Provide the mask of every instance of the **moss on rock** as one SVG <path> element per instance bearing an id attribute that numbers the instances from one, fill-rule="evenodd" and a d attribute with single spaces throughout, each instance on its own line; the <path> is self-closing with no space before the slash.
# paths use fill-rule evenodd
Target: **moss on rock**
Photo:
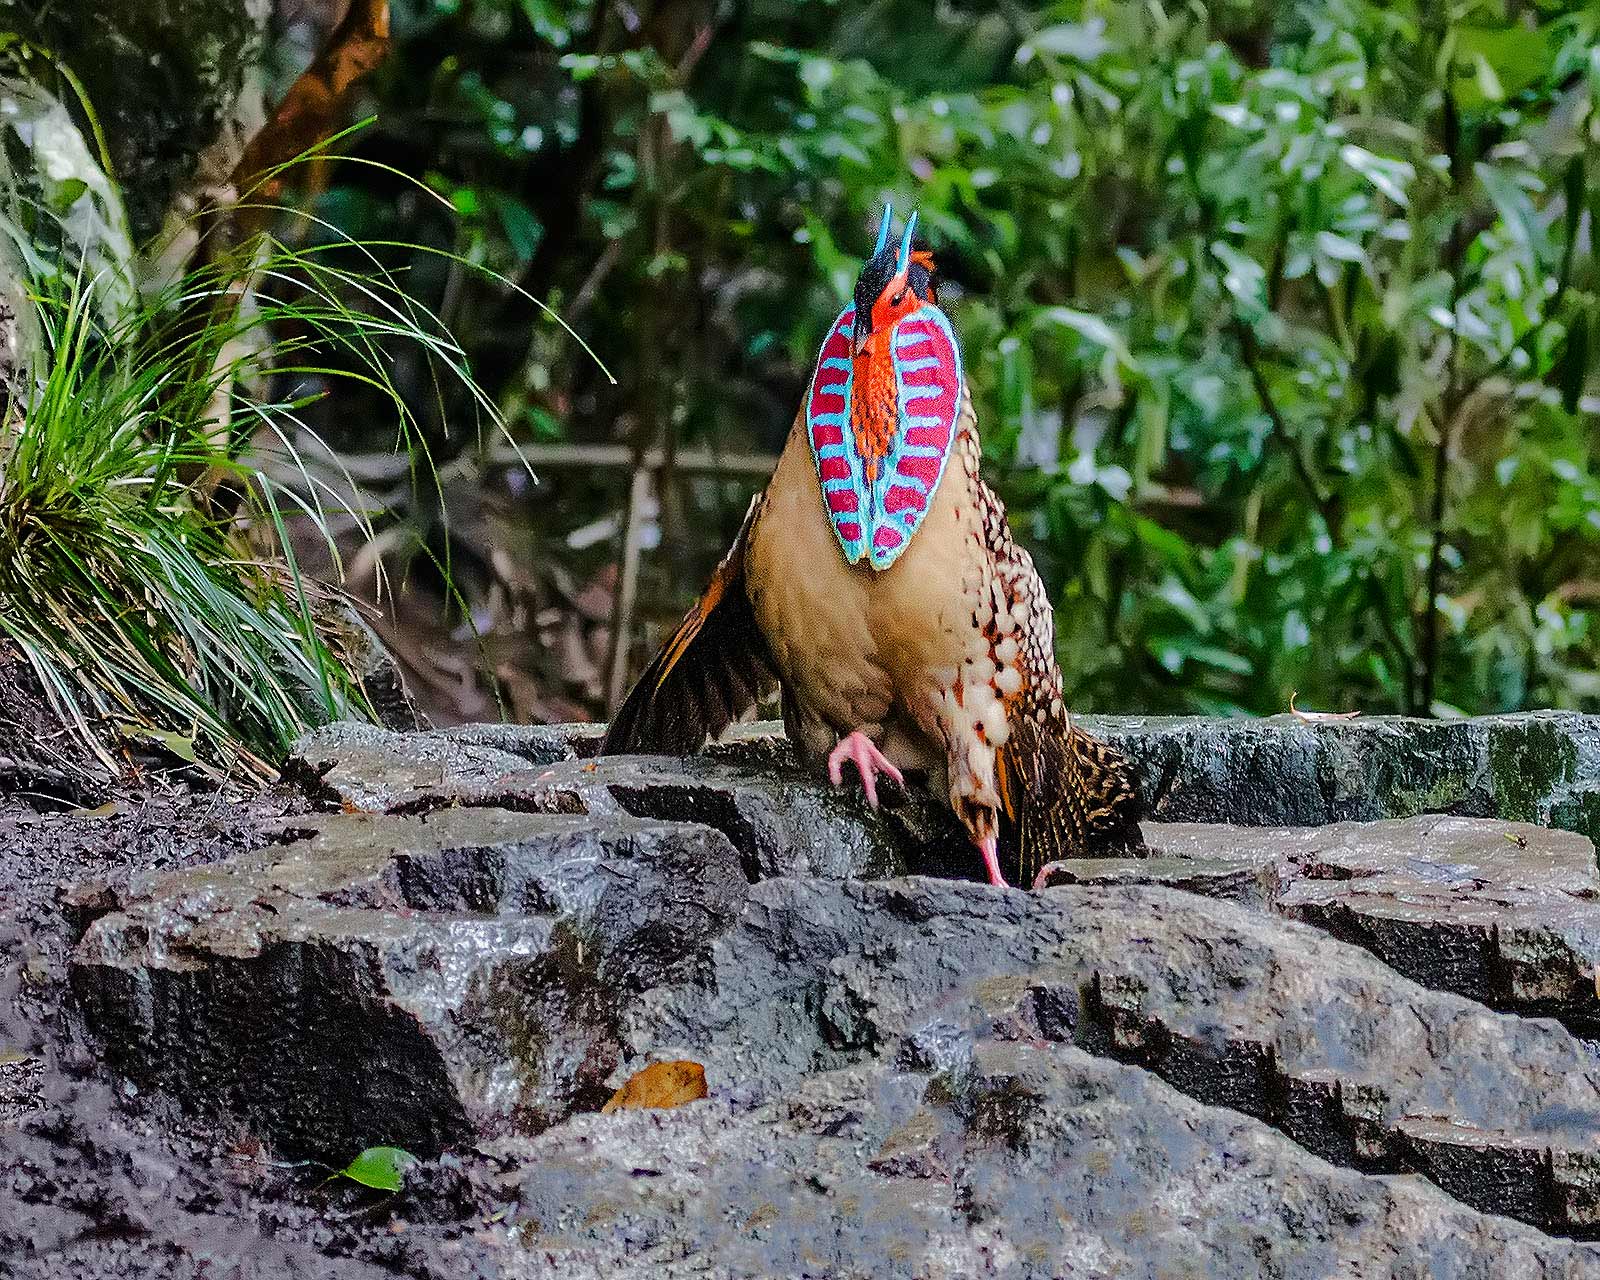
<path id="1" fill-rule="evenodd" d="M 0 21 L 51 51 L 81 78 L 104 130 L 136 238 L 143 241 L 156 233 L 173 198 L 195 179 L 203 154 L 226 134 L 249 127 L 260 110 L 254 76 L 262 53 L 270 0 L 105 0 L 88 21 L 76 5 L 41 6 L 17 0 L 0 0 Z"/>
<path id="2" fill-rule="evenodd" d="M 1540 812 L 1558 788 L 1574 780 L 1578 754 L 1576 742 L 1553 720 L 1531 716 L 1496 718 L 1489 721 L 1488 763 L 1497 803 L 1496 816 L 1510 820 L 1539 822 Z"/>

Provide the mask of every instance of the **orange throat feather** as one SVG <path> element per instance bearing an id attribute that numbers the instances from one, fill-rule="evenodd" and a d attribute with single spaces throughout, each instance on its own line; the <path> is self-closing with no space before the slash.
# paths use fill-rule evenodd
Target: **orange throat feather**
<path id="1" fill-rule="evenodd" d="M 959 349 L 947 318 L 932 304 L 922 304 L 869 332 L 858 355 L 850 352 L 855 307 L 846 307 L 823 343 L 806 408 L 806 425 L 816 466 L 823 503 L 847 563 L 865 562 L 874 570 L 888 569 L 910 541 L 928 508 L 951 450 L 960 403 L 962 381 Z"/>
<path id="2" fill-rule="evenodd" d="M 881 464 L 890 455 L 899 423 L 894 368 L 885 343 L 874 333 L 863 352 L 853 360 L 850 428 L 869 483 L 876 482 Z"/>

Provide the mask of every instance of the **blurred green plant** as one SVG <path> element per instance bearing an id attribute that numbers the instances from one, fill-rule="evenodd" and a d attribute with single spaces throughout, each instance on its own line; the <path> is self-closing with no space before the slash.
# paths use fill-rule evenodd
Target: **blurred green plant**
<path id="1" fill-rule="evenodd" d="M 989 460 L 1056 599 L 1060 655 L 1074 706 L 1109 710 L 1275 712 L 1289 703 L 1438 714 L 1546 705 L 1600 709 L 1600 460 L 1596 456 L 1596 149 L 1600 142 L 1600 14 L 1575 0 L 1125 4 L 1096 0 L 998 7 L 926 0 L 800 6 L 684 0 L 636 9 L 595 0 L 413 0 L 395 5 L 400 50 L 379 90 L 384 154 L 425 169 L 462 214 L 457 247 L 555 300 L 623 376 L 616 390 L 597 385 L 540 334 L 508 329 L 455 280 L 438 286 L 453 315 L 483 317 L 467 338 L 517 427 L 647 443 L 779 441 L 885 198 L 920 210 L 950 283 Z M 329 190 L 327 208 L 360 228 L 409 215 L 356 182 Z M 665 618 L 693 591 L 698 574 L 667 555 Z M 667 503 L 668 545 L 714 522 L 677 519 Z"/>

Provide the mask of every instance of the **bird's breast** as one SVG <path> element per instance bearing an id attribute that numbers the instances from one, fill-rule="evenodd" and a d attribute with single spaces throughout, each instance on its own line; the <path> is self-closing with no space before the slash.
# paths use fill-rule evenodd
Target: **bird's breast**
<path id="1" fill-rule="evenodd" d="M 915 539 L 884 569 L 846 561 L 808 455 L 806 423 L 798 420 L 771 483 L 762 517 L 751 533 L 746 577 L 756 617 L 783 679 L 802 707 L 839 732 L 880 726 L 892 718 L 907 718 L 933 734 L 935 706 L 959 675 L 972 650 L 972 584 L 981 580 L 982 542 L 976 532 L 974 491 L 976 449 L 957 449 L 932 494 Z"/>

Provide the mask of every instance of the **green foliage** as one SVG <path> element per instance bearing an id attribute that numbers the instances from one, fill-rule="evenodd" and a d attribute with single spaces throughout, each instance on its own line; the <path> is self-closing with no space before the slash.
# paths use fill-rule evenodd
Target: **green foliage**
<path id="1" fill-rule="evenodd" d="M 92 151 L 66 107 L 45 89 L 22 74 L 0 76 L 0 190 L 7 194 L 0 216 L 0 276 L 10 297 L 26 281 L 71 276 L 80 266 L 96 280 L 95 301 L 108 317 L 130 306 L 136 286 L 132 278 L 133 249 L 122 200 L 108 172 L 109 162 L 103 147 Z M 16 55 L 17 50 L 0 34 L 0 58 Z M 91 122 L 95 120 L 86 98 L 76 101 Z"/>
<path id="2" fill-rule="evenodd" d="M 394 1193 L 401 1189 L 406 1169 L 417 1162 L 417 1157 L 402 1148 L 376 1145 L 363 1150 L 344 1168 L 336 1172 L 332 1177 L 342 1177 L 372 1189 Z"/>
<path id="3" fill-rule="evenodd" d="M 1080 708 L 1276 712 L 1296 689 L 1305 704 L 1423 712 L 1553 705 L 1599 708 L 1600 464 L 1594 437 L 1600 91 L 1599 18 L 1581 2 L 1382 4 L 1361 0 L 1126 5 L 1096 0 L 1005 7 L 881 0 L 861 5 L 656 5 L 641 24 L 592 3 L 413 0 L 395 7 L 402 46 L 380 95 L 386 141 L 434 176 L 462 215 L 456 248 L 509 270 L 586 332 L 624 380 L 600 388 L 540 333 L 496 375 L 502 402 L 519 426 L 558 421 L 570 435 L 774 444 L 788 425 L 818 341 L 847 291 L 884 199 L 919 210 L 944 268 L 993 473 L 1051 588 L 1071 703 Z M 359 228 L 391 216 L 355 182 L 328 197 Z M 522 349 L 488 323 L 473 348 Z M 685 574 L 667 616 L 697 584 Z"/>
<path id="4" fill-rule="evenodd" d="M 301 574 L 291 530 L 323 545 L 337 567 L 336 521 L 371 531 L 365 513 L 344 509 L 327 477 L 306 467 L 302 450 L 321 446 L 301 415 L 334 384 L 389 401 L 388 424 L 421 471 L 429 458 L 391 373 L 391 348 L 409 345 L 472 392 L 471 378 L 449 338 L 360 247 L 338 237 L 303 246 L 261 235 L 229 249 L 212 243 L 168 286 L 137 291 L 127 244 L 105 230 L 122 226 L 120 199 L 47 95 L 5 83 L 0 92 L 29 111 L 24 135 L 53 170 L 41 178 L 46 193 L 69 170 L 86 176 L 60 203 L 40 203 L 26 163 L 4 174 L 4 230 L 18 252 L 6 294 L 29 312 L 6 331 L 5 403 L 0 418 L 0 641 L 25 658 L 70 734 L 106 770 L 118 769 L 120 739 L 154 747 L 190 765 L 237 773 L 268 775 L 294 738 L 316 723 L 371 715 L 361 676 L 370 638 L 338 592 Z"/>
<path id="5" fill-rule="evenodd" d="M 0 633 L 25 655 L 63 719 L 108 766 L 113 763 L 108 727 L 184 759 L 248 770 L 278 758 L 297 733 L 334 715 L 365 715 L 365 697 L 337 654 L 338 637 L 295 574 L 293 559 L 252 552 L 196 492 L 196 481 L 214 467 L 249 485 L 251 476 L 207 442 L 213 403 L 239 362 L 211 361 L 240 328 L 224 320 L 178 342 L 135 321 L 108 329 L 97 317 L 91 282 L 80 279 L 65 292 L 46 291 L 36 302 L 45 351 L 9 408 L 0 453 Z M 284 503 L 300 502 L 267 486 L 256 490 L 270 548 Z"/>

